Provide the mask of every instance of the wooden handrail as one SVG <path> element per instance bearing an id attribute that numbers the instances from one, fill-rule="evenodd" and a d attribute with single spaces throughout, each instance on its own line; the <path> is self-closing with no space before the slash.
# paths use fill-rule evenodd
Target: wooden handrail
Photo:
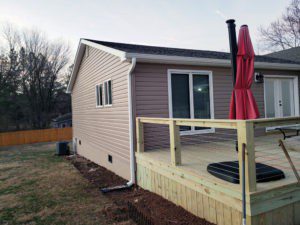
<path id="1" fill-rule="evenodd" d="M 275 118 L 265 118 L 250 120 L 246 120 L 249 122 L 253 122 L 255 128 L 256 127 L 265 127 L 278 126 L 285 125 L 300 124 L 300 118 L 299 116 L 297 117 L 293 117 Z"/>
<path id="2" fill-rule="evenodd" d="M 160 118 L 142 117 L 138 117 L 139 121 L 142 123 L 161 124 L 169 125 L 170 121 L 174 121 L 178 126 L 192 126 L 205 127 L 224 128 L 231 129 L 235 129 L 237 128 L 237 124 L 240 120 L 219 119 L 195 119 L 175 118 Z"/>
<path id="3" fill-rule="evenodd" d="M 255 147 L 254 146 L 254 128 L 259 127 L 275 126 L 295 124 L 300 124 L 300 117 L 274 118 L 265 119 L 245 120 L 210 119 L 200 119 L 168 118 L 161 118 L 139 117 L 137 119 L 137 149 L 140 153 L 144 151 L 144 142 L 143 125 L 144 123 L 169 125 L 170 143 L 171 165 L 176 166 L 181 165 L 181 152 L 180 137 L 179 126 L 192 126 L 201 127 L 222 128 L 238 130 L 237 131 L 239 154 L 238 156 L 239 160 L 240 169 L 242 168 L 242 148 L 244 144 L 246 147 L 245 163 L 246 183 L 246 189 L 247 193 L 251 192 L 255 192 L 257 188 L 256 179 Z M 240 170 L 240 181 L 242 179 L 242 174 Z"/>
<path id="4" fill-rule="evenodd" d="M 240 122 L 244 121 L 253 123 L 254 127 L 258 127 L 277 126 L 283 125 L 300 124 L 300 117 L 298 116 L 296 117 L 273 118 L 264 118 L 248 120 L 241 120 L 219 119 L 196 119 L 174 118 L 166 118 L 144 117 L 138 117 L 142 123 L 163 124 L 168 125 L 170 121 L 175 121 L 176 125 L 183 126 L 194 126 L 209 127 L 220 128 L 237 129 L 237 124 Z"/>

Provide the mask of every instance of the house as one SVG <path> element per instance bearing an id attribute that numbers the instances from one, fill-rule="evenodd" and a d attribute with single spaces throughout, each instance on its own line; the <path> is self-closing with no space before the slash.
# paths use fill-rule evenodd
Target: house
<path id="1" fill-rule="evenodd" d="M 130 181 L 130 148 L 134 148 L 135 126 L 135 116 L 190 118 L 209 118 L 224 119 L 228 118 L 229 103 L 232 87 L 229 53 L 221 52 L 159 47 L 108 42 L 85 39 L 81 39 L 79 45 L 76 56 L 73 73 L 67 90 L 72 94 L 73 134 L 78 143 L 77 145 L 78 153 L 93 161 L 106 167 Z M 277 117 L 299 115 L 299 85 L 300 65 L 288 60 L 260 56 L 256 56 L 255 69 L 263 74 L 265 79 L 265 83 L 254 83 L 252 88 L 262 117 Z M 195 102 L 189 96 L 196 87 L 195 98 L 200 98 L 202 102 Z M 209 130 L 197 130 L 193 128 L 186 134 L 209 132 Z M 278 101 L 288 101 L 282 104 L 287 107 L 282 110 L 278 106 Z M 285 98 L 281 100 L 273 93 L 279 91 Z"/>
<path id="2" fill-rule="evenodd" d="M 246 162 L 246 178 L 239 173 L 239 179 L 246 179 L 246 196 L 247 216 L 250 220 L 249 224 L 262 224 L 271 218 L 277 218 L 280 224 L 288 224 L 289 219 L 300 222 L 296 212 L 300 209 L 300 191 L 292 171 L 286 163 L 282 168 L 286 176 L 284 180 L 260 184 L 256 178 L 255 162 L 270 161 L 269 156 L 276 156 L 275 165 L 280 166 L 285 158 L 278 144 L 278 136 L 264 135 L 256 139 L 254 134 L 261 134 L 275 125 L 287 125 L 300 123 L 299 114 L 299 87 L 300 65 L 293 61 L 265 56 L 255 56 L 255 79 L 252 89 L 258 105 L 261 117 L 266 119 L 243 121 L 228 120 L 229 106 L 232 87 L 231 65 L 229 53 L 221 52 L 160 47 L 107 42 L 87 39 L 81 39 L 78 47 L 72 75 L 67 89 L 72 98 L 73 141 L 77 153 L 129 180 L 128 185 L 136 183 L 145 189 L 152 191 L 177 204 L 194 214 L 216 224 L 241 224 L 242 212 L 241 186 L 237 184 L 230 184 L 207 173 L 207 163 L 225 160 L 235 160 L 238 156 L 238 164 L 241 169 L 243 145 L 247 147 Z M 239 153 L 234 151 L 237 142 Z M 216 137 L 220 141 L 212 141 L 212 137 Z"/>
<path id="3" fill-rule="evenodd" d="M 275 58 L 291 60 L 292 61 L 299 62 L 300 64 L 300 45 L 299 47 L 295 47 L 279 51 L 270 53 L 265 56 L 267 56 Z"/>
<path id="4" fill-rule="evenodd" d="M 51 127 L 56 128 L 72 127 L 72 113 L 65 113 L 67 114 L 61 115 L 59 116 L 53 119 L 52 119 L 51 123 Z"/>

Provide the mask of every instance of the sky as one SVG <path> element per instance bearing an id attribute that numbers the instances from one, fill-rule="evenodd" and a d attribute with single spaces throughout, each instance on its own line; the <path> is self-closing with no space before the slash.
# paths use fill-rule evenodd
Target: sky
<path id="1" fill-rule="evenodd" d="M 108 41 L 186 48 L 222 51 L 229 51 L 227 26 L 224 20 L 232 18 L 236 19 L 237 31 L 242 24 L 248 24 L 256 54 L 263 54 L 259 36 L 258 27 L 267 25 L 281 16 L 289 2 L 288 0 L 191 0 L 88 0 L 44 0 L 40 1 L 34 0 L 0 0 L 0 25 L 11 23 L 21 28 L 42 30 L 51 39 L 55 40 L 60 39 L 69 43 L 74 57 L 80 37 Z"/>

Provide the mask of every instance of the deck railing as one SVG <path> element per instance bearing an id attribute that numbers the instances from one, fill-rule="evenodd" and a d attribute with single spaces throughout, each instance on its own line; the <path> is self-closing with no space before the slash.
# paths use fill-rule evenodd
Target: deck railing
<path id="1" fill-rule="evenodd" d="M 238 147 L 238 157 L 240 172 L 239 171 L 240 180 L 242 180 L 242 174 L 241 170 L 242 166 L 242 149 L 245 144 L 245 169 L 246 191 L 248 192 L 254 192 L 257 190 L 255 153 L 254 132 L 255 128 L 290 125 L 295 124 L 300 124 L 300 117 L 277 118 L 267 119 L 245 120 L 202 119 L 184 119 L 162 118 L 158 118 L 138 117 L 136 121 L 137 152 L 141 153 L 145 151 L 144 140 L 144 124 L 155 124 L 168 125 L 169 129 L 171 165 L 174 166 L 181 166 L 181 159 L 180 126 L 189 126 L 227 129 L 236 130 Z"/>

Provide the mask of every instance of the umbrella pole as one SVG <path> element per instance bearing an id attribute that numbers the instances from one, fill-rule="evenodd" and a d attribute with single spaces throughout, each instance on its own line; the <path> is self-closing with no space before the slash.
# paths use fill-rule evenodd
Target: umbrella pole
<path id="1" fill-rule="evenodd" d="M 246 187 L 245 182 L 245 150 L 246 146 L 243 142 L 242 149 L 242 198 L 243 210 L 243 214 L 242 225 L 246 225 L 246 194 L 245 185 Z"/>
<path id="2" fill-rule="evenodd" d="M 234 19 L 230 19 L 226 21 L 226 22 L 228 26 L 229 40 L 230 49 L 231 55 L 232 78 L 233 83 L 233 87 L 234 87 L 236 82 L 237 64 L 237 54 L 238 50 L 236 36 L 235 21 Z M 242 225 L 246 225 L 246 203 L 245 176 L 245 149 L 246 147 L 244 143 L 242 146 L 242 196 L 243 214 Z M 238 141 L 236 141 L 236 149 L 238 149 Z"/>

